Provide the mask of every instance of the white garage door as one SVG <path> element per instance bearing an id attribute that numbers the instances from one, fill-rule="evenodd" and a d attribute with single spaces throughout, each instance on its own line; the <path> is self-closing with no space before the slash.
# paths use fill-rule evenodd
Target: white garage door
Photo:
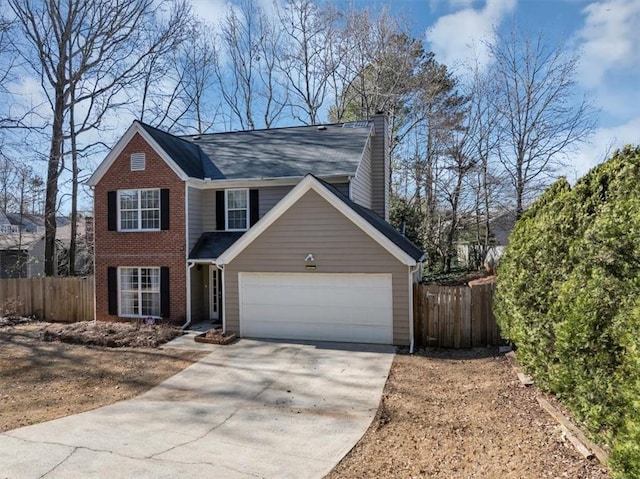
<path id="1" fill-rule="evenodd" d="M 388 274 L 355 274 L 239 273 L 240 306 L 240 324 L 241 334 L 246 337 L 353 342 L 391 344 L 393 339 L 392 332 L 392 276 Z"/>

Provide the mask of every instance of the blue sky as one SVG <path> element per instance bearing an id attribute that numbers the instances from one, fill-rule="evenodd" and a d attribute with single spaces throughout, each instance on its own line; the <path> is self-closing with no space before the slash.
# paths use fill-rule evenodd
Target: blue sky
<path id="1" fill-rule="evenodd" d="M 584 144 L 565 172 L 570 182 L 587 172 L 589 168 L 604 160 L 612 150 L 629 143 L 640 144 L 640 0 L 386 0 L 342 0 L 342 4 L 351 4 L 358 8 L 378 8 L 387 4 L 394 13 L 406 17 L 416 36 L 424 38 L 438 60 L 455 71 L 470 58 L 483 58 L 484 52 L 483 41 L 492 39 L 494 28 L 509 30 L 514 23 L 521 29 L 536 34 L 541 33 L 551 45 L 562 42 L 572 51 L 581 53 L 581 57 L 577 79 L 580 93 L 588 95 L 600 111 L 598 128 L 589 144 Z M 197 12 L 212 22 L 223 13 L 227 1 L 223 0 L 191 0 Z M 271 0 L 258 0 L 268 4 Z"/>

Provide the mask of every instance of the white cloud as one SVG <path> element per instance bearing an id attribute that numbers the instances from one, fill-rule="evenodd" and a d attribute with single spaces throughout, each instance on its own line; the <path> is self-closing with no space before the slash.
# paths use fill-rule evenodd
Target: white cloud
<path id="1" fill-rule="evenodd" d="M 482 9 L 468 8 L 440 17 L 428 31 L 426 36 L 432 50 L 436 55 L 439 61 L 452 68 L 461 65 L 468 65 L 474 63 L 477 59 L 480 65 L 486 65 L 488 60 L 488 51 L 484 42 L 490 42 L 494 40 L 495 34 L 494 30 L 507 16 L 515 10 L 517 0 L 488 0 Z M 452 0 L 454 4 L 469 4 L 461 0 Z"/>
<path id="2" fill-rule="evenodd" d="M 585 7 L 582 12 L 586 16 L 584 25 L 577 34 L 577 39 L 581 44 L 582 56 L 579 75 L 582 83 L 590 89 L 599 86 L 608 73 L 615 73 L 618 69 L 635 71 L 640 65 L 640 0 L 609 0 L 598 2 L 594 2 Z"/>
<path id="3" fill-rule="evenodd" d="M 207 23 L 216 26 L 226 13 L 229 3 L 225 0 L 190 0 L 195 14 Z"/>
<path id="4" fill-rule="evenodd" d="M 628 144 L 636 145 L 640 145 L 640 115 L 624 123 L 615 126 L 599 128 L 589 143 L 585 143 L 575 156 L 571 166 L 568 168 L 567 175 L 568 179 L 573 182 L 588 172 L 591 168 L 607 159 L 612 154 L 615 149 L 619 149 Z"/>
<path id="5" fill-rule="evenodd" d="M 640 116 L 637 112 L 637 106 L 640 102 L 640 28 L 640 0 L 602 0 L 591 2 L 582 9 L 584 24 L 575 34 L 574 41 L 582 53 L 577 73 L 577 78 L 581 86 L 589 90 L 595 104 L 601 111 L 600 127 L 596 132 L 590 143 L 583 146 L 576 158 L 574 169 L 579 178 L 592 167 L 606 159 L 612 151 L 627 144 L 640 144 Z"/>

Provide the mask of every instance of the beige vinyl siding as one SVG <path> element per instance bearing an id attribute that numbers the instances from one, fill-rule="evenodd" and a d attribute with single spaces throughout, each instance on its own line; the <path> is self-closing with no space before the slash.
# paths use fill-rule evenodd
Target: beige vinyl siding
<path id="1" fill-rule="evenodd" d="M 228 331 L 239 333 L 238 272 L 292 272 L 315 273 L 306 270 L 304 258 L 309 252 L 314 254 L 317 273 L 391 273 L 393 293 L 393 344 L 404 345 L 409 344 L 409 294 L 408 267 L 400 262 L 314 191 L 309 191 L 233 260 L 224 268 L 225 300 L 225 323 Z"/>
<path id="2" fill-rule="evenodd" d="M 382 116 L 377 116 L 374 120 L 375 133 L 371 140 L 371 174 L 372 196 L 372 204 L 371 209 L 383 218 L 388 221 L 389 203 L 389 184 L 390 166 L 388 161 L 385 161 L 385 153 L 387 148 L 385 135 L 384 120 Z"/>
<path id="3" fill-rule="evenodd" d="M 189 240 L 188 248 L 189 252 L 191 251 L 202 234 L 204 232 L 202 218 L 203 218 L 202 203 L 203 192 L 197 188 L 188 187 L 187 193 L 188 195 L 188 242 Z"/>
<path id="4" fill-rule="evenodd" d="M 200 205 L 200 217 L 201 229 L 198 238 L 202 232 L 209 232 L 216 231 L 216 190 L 205 189 L 198 192 L 201 194 Z M 295 185 L 277 186 L 259 188 L 259 218 L 261 218 L 269 211 L 287 194 L 292 190 Z M 348 198 L 349 194 L 349 183 L 341 183 L 333 185 Z M 190 217 L 191 215 L 191 203 L 190 205 Z"/>
<path id="5" fill-rule="evenodd" d="M 372 207 L 371 157 L 371 136 L 365 147 L 364 153 L 359 165 L 355 176 L 351 182 L 351 199 L 362 206 L 371 209 Z"/>
<path id="6" fill-rule="evenodd" d="M 202 214 L 203 232 L 209 232 L 216 231 L 216 190 L 210 190 L 206 189 L 208 190 L 203 190 L 202 210 Z"/>
<path id="7" fill-rule="evenodd" d="M 276 186 L 272 187 L 259 188 L 259 217 L 261 218 L 279 202 L 294 186 Z"/>
<path id="8" fill-rule="evenodd" d="M 333 186 L 345 196 L 350 199 L 350 185 L 347 181 L 347 183 L 332 183 Z"/>

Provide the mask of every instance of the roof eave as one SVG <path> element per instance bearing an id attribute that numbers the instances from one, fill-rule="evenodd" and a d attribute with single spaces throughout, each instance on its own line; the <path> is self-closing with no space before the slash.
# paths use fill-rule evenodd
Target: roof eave
<path id="1" fill-rule="evenodd" d="M 313 175 L 309 174 L 261 219 L 242 237 L 219 256 L 216 261 L 222 265 L 227 264 L 238 255 L 309 190 L 313 189 L 329 203 L 378 243 L 394 257 L 407 266 L 414 266 L 418 264 L 415 259 L 383 234 L 376 228 L 328 189 Z"/>
<path id="2" fill-rule="evenodd" d="M 189 178 L 188 183 L 191 186 L 203 189 L 219 189 L 245 186 L 270 186 L 295 185 L 304 179 L 306 175 L 300 176 L 270 177 L 255 178 L 207 179 Z M 317 175 L 317 177 L 329 182 L 338 183 L 342 181 L 346 183 L 354 176 L 350 173 L 341 173 L 332 175 Z"/>

